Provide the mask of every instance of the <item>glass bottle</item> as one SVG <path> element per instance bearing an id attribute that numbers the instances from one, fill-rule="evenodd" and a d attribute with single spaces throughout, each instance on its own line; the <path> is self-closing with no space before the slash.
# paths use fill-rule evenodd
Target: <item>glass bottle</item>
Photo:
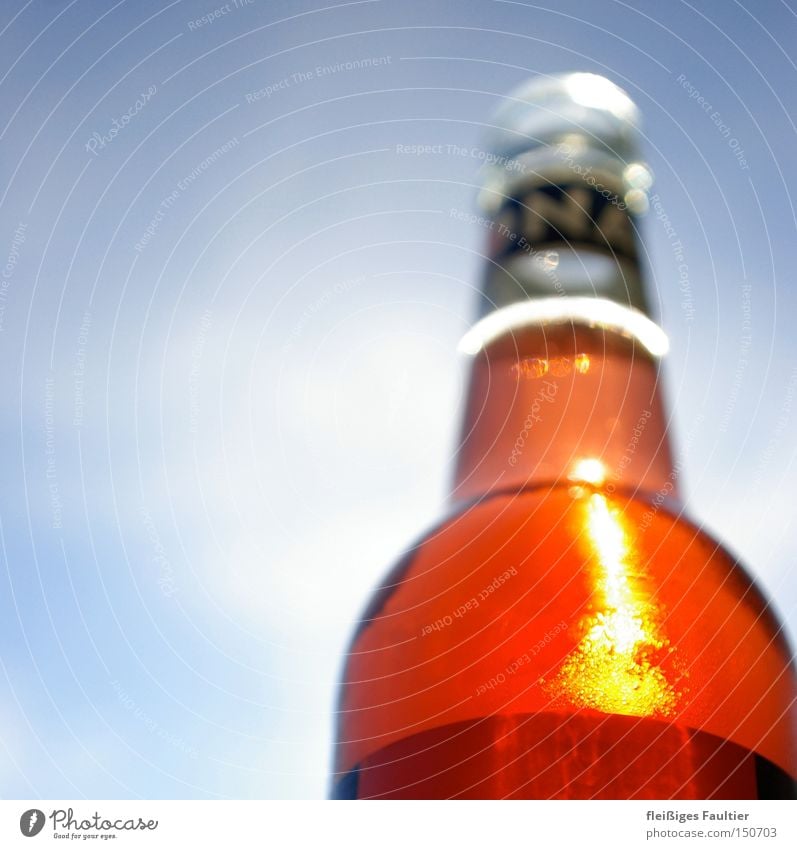
<path id="1" fill-rule="evenodd" d="M 781 626 L 748 573 L 720 543 L 684 515 L 660 382 L 660 362 L 668 341 L 654 320 L 639 255 L 638 216 L 645 211 L 652 175 L 638 155 L 639 115 L 628 95 L 606 79 L 587 73 L 535 79 L 508 96 L 494 120 L 480 204 L 492 218 L 478 321 L 460 345 L 473 360 L 449 511 L 443 520 L 411 546 L 375 592 L 353 636 L 341 683 L 332 796 L 339 798 L 741 799 L 795 797 L 795 672 Z"/>

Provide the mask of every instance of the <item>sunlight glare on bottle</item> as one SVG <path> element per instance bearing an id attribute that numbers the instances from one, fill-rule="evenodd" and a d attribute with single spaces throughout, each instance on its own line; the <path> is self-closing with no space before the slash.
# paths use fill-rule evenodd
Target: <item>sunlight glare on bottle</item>
<path id="1" fill-rule="evenodd" d="M 592 493 L 582 506 L 587 545 L 591 548 L 595 596 L 600 600 L 600 609 L 584 618 L 579 626 L 583 636 L 573 652 L 565 660 L 556 676 L 546 685 L 555 701 L 564 701 L 577 708 L 597 710 L 609 714 L 668 717 L 674 713 L 679 695 L 659 664 L 660 658 L 668 656 L 669 641 L 663 633 L 659 608 L 642 587 L 645 578 L 644 567 L 639 561 L 619 510 L 611 506 L 604 495 Z"/>
<path id="2" fill-rule="evenodd" d="M 606 470 L 604 464 L 599 460 L 595 458 L 586 458 L 578 460 L 574 465 L 573 469 L 569 477 L 573 482 L 581 482 L 591 484 L 597 486 L 603 484 L 606 478 Z"/>
<path id="3" fill-rule="evenodd" d="M 572 100 L 579 104 L 595 109 L 603 109 L 610 112 L 618 118 L 635 123 L 638 111 L 636 106 L 624 91 L 604 77 L 589 73 L 572 73 L 566 79 L 566 89 Z"/>

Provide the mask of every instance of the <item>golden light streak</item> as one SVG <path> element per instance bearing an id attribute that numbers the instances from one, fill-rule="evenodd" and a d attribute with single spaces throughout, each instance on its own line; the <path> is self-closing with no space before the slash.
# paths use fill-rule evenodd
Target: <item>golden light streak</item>
<path id="1" fill-rule="evenodd" d="M 546 685 L 555 698 L 563 698 L 577 707 L 624 715 L 665 717 L 674 714 L 679 695 L 658 662 L 672 650 L 662 628 L 660 611 L 643 587 L 644 574 L 631 543 L 621 515 L 616 508 L 612 508 L 604 495 L 593 493 L 583 504 L 586 532 L 594 563 L 594 589 L 601 609 L 583 619 L 581 626 L 584 636 L 562 665 L 555 678 Z"/>

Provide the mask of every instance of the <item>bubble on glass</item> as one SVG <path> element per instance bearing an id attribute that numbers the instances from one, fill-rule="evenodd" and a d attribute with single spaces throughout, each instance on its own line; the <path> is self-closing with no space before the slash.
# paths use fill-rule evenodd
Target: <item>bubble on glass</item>
<path id="1" fill-rule="evenodd" d="M 654 178 L 651 170 L 644 163 L 632 163 L 626 167 L 623 173 L 623 178 L 627 186 L 631 189 L 638 189 L 646 193 L 651 188 Z"/>
<path id="2" fill-rule="evenodd" d="M 624 195 L 624 200 L 628 208 L 635 214 L 643 214 L 647 212 L 649 208 L 649 201 L 646 193 L 640 189 L 631 189 Z"/>

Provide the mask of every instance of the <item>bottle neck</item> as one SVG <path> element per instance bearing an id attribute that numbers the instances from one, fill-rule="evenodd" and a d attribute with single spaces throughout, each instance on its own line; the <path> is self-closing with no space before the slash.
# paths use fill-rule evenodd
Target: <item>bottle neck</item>
<path id="1" fill-rule="evenodd" d="M 486 249 L 488 259 L 479 308 L 479 316 L 520 300 L 552 297 L 590 296 L 608 299 L 651 316 L 652 310 L 644 288 L 637 216 L 647 203 L 643 191 L 629 187 L 624 174 L 648 173 L 640 163 L 623 168 L 623 163 L 589 148 L 579 150 L 575 145 L 560 144 L 532 151 L 507 162 L 497 175 L 488 176 L 479 200 L 490 217 L 489 237 Z"/>
<path id="2" fill-rule="evenodd" d="M 592 325 L 586 314 L 512 327 L 484 344 L 473 357 L 462 433 L 457 458 L 452 500 L 458 504 L 501 491 L 584 483 L 601 487 L 610 493 L 624 491 L 660 499 L 662 503 L 678 501 L 677 485 L 667 433 L 667 417 L 661 397 L 658 360 L 637 337 L 608 324 Z M 594 300 L 596 314 L 607 302 Z M 625 308 L 608 305 L 621 313 Z M 631 319 L 640 317 L 628 310 Z"/>

